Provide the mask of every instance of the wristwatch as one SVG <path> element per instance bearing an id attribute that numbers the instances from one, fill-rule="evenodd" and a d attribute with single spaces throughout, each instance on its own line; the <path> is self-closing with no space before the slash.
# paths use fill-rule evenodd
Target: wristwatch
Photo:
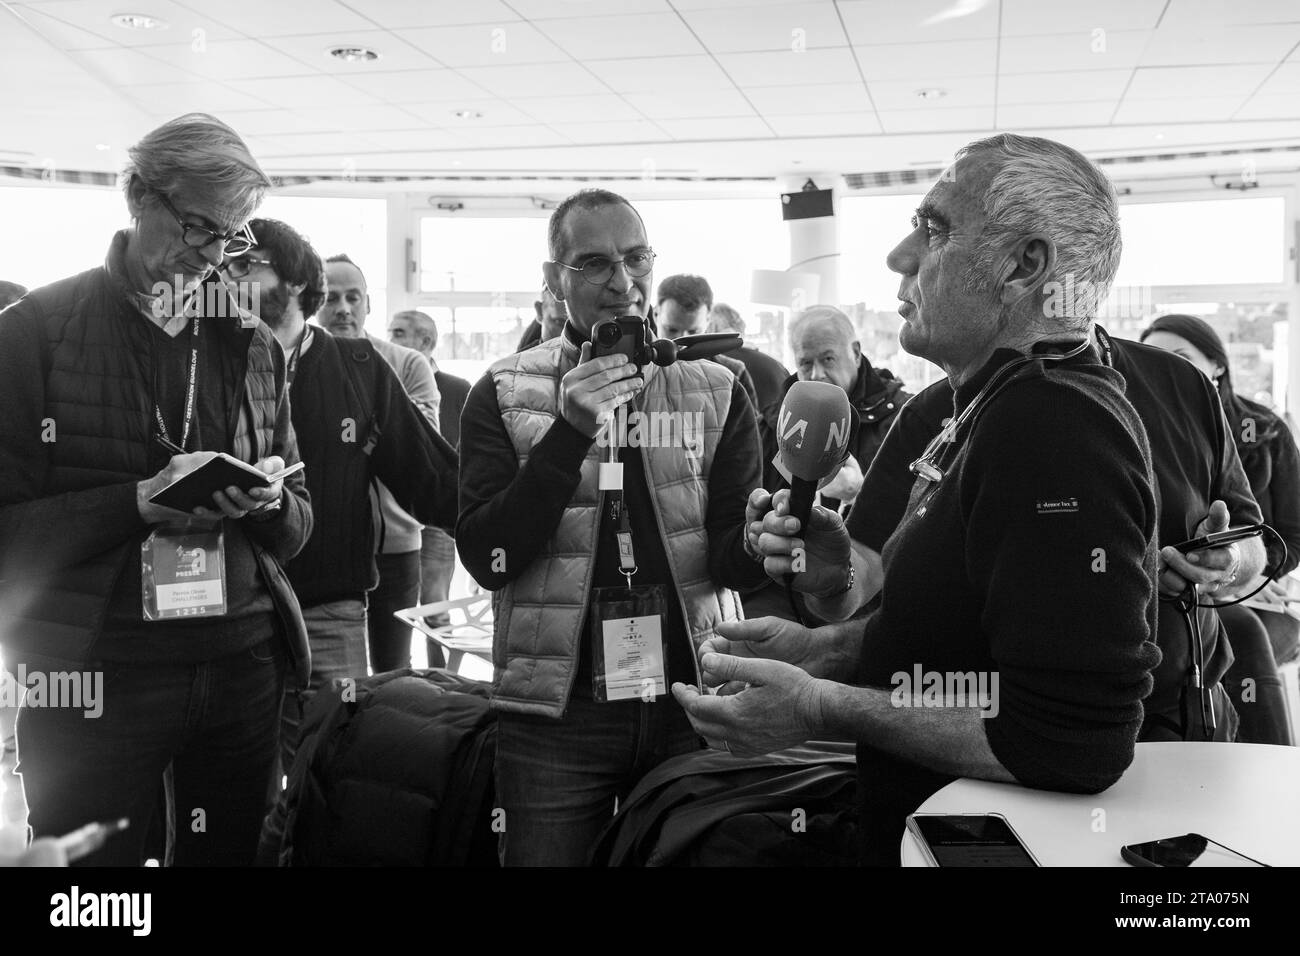
<path id="1" fill-rule="evenodd" d="M 848 565 L 848 573 L 846 582 L 844 587 L 830 594 L 817 596 L 822 600 L 826 600 L 838 598 L 850 592 L 854 589 L 856 571 L 851 558 Z"/>

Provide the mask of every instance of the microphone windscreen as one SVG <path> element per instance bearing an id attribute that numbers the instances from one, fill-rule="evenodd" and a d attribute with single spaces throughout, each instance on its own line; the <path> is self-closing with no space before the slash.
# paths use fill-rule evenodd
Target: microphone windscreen
<path id="1" fill-rule="evenodd" d="M 778 455 L 774 462 L 788 482 L 796 478 L 819 483 L 833 475 L 849 454 L 854 412 L 844 389 L 827 382 L 797 381 L 789 389 L 779 411 L 777 433 Z"/>

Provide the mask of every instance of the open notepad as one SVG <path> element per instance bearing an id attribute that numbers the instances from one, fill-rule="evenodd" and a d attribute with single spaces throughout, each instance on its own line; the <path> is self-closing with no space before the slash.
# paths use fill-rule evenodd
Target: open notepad
<path id="1" fill-rule="evenodd" d="M 256 487 L 266 487 L 305 468 L 301 461 L 276 473 L 268 474 L 225 453 L 219 453 L 200 467 L 180 477 L 149 498 L 151 503 L 189 513 L 198 507 L 215 508 L 212 494 L 233 485 L 246 492 Z"/>

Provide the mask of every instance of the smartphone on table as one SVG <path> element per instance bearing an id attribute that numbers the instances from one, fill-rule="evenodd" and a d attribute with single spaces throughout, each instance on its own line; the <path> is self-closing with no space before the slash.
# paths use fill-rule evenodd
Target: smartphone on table
<path id="1" fill-rule="evenodd" d="M 920 845 L 930 865 L 942 867 L 1036 867 L 1040 865 L 1003 815 L 995 813 L 960 815 L 916 813 L 907 817 L 907 827 Z"/>

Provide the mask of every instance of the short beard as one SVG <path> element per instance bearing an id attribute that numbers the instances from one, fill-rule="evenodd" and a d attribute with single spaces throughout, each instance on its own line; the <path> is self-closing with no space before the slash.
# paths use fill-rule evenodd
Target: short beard
<path id="1" fill-rule="evenodd" d="M 261 311 L 259 317 L 265 323 L 273 329 L 279 328 L 283 323 L 290 297 L 282 279 L 262 297 L 260 303 Z"/>

